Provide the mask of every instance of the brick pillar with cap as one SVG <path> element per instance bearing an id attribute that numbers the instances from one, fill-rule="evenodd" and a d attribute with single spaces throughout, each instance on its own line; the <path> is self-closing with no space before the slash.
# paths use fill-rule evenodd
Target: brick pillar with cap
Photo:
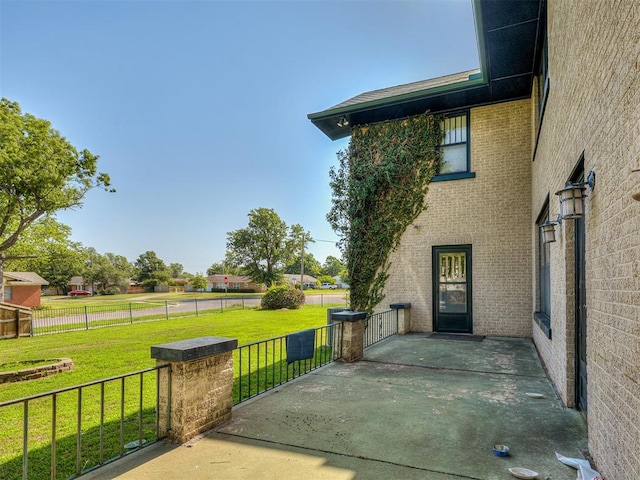
<path id="1" fill-rule="evenodd" d="M 238 345 L 237 339 L 218 337 L 203 337 L 195 339 L 180 341 L 151 347 L 151 356 L 156 359 L 156 365 L 169 365 L 169 373 L 164 369 L 159 369 L 159 402 L 158 406 L 159 422 L 159 437 L 166 436 L 172 442 L 183 443 L 231 419 L 233 378 L 233 351 Z"/>
<path id="2" fill-rule="evenodd" d="M 367 312 L 362 312 L 344 311 L 332 314 L 334 319 L 343 323 L 343 342 L 341 359 L 346 362 L 350 363 L 355 362 L 363 358 L 365 321 L 367 317 Z"/>

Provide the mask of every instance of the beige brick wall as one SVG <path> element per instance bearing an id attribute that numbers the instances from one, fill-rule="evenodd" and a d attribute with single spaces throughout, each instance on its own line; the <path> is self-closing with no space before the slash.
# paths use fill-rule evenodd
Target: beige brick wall
<path id="1" fill-rule="evenodd" d="M 476 173 L 476 178 L 432 183 L 427 194 L 428 207 L 404 233 L 399 248 L 391 256 L 390 277 L 385 290 L 386 298 L 378 310 L 386 309 L 390 303 L 412 302 L 412 330 L 424 332 L 432 331 L 432 246 L 468 244 L 472 245 L 473 317 L 473 332 L 477 334 L 528 337 L 532 335 L 530 303 L 532 285 L 531 272 L 532 266 L 530 222 L 531 174 L 531 107 L 528 99 L 470 109 L 471 170 Z"/>
<path id="2" fill-rule="evenodd" d="M 584 150 L 585 171 L 594 170 L 597 176 L 596 188 L 586 200 L 587 342 L 589 448 L 599 470 L 608 480 L 640 478 L 640 313 L 640 203 L 631 200 L 631 194 L 640 191 L 640 174 L 630 172 L 634 168 L 640 168 L 640 2 L 633 0 L 610 1 L 588 0 L 553 1 L 549 1 L 549 57 L 550 91 L 533 169 L 532 216 L 534 222 L 547 194 L 551 194 L 551 213 L 558 213 L 558 203 L 553 193 L 563 185 Z M 545 364 L 564 401 L 569 405 L 573 405 L 575 392 L 574 376 L 575 334 L 573 291 L 573 225 L 565 221 L 551 252 L 552 326 L 554 339 L 548 340 L 534 325 L 534 339 Z"/>

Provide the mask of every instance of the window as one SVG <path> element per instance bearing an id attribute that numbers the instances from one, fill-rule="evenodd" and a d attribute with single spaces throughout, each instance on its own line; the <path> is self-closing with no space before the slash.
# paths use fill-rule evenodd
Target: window
<path id="1" fill-rule="evenodd" d="M 441 146 L 442 158 L 439 174 L 434 177 L 432 181 L 437 181 L 452 180 L 464 178 L 474 178 L 476 173 L 470 172 L 469 143 L 469 116 L 468 112 L 458 113 L 445 115 L 441 125 L 444 135 L 443 141 Z"/>
<path id="2" fill-rule="evenodd" d="M 445 117 L 443 123 L 444 137 L 442 151 L 442 163 L 440 173 L 445 174 L 450 173 L 465 172 L 469 170 L 468 166 L 467 143 L 468 134 L 467 123 L 467 114 Z"/>
<path id="3" fill-rule="evenodd" d="M 549 87 L 548 64 L 548 50 L 547 41 L 545 37 L 542 49 L 541 56 L 536 77 L 537 105 L 537 116 L 538 124 L 541 122 L 546 102 Z"/>
<path id="4" fill-rule="evenodd" d="M 541 225 L 549 220 L 549 210 L 548 199 L 536 223 L 537 238 L 538 282 L 537 289 L 538 293 L 537 310 L 534 315 L 536 322 L 544 332 L 548 338 L 551 338 L 551 322 L 550 324 L 551 312 L 550 283 L 550 243 L 544 243 L 542 233 Z"/>
<path id="5" fill-rule="evenodd" d="M 5 300 L 11 300 L 13 299 L 13 295 L 12 288 L 11 286 L 5 286 L 4 289 L 4 296 Z"/>

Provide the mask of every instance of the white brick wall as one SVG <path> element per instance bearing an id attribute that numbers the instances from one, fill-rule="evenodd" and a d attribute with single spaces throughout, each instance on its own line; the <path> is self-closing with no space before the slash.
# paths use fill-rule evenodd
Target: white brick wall
<path id="1" fill-rule="evenodd" d="M 529 101 L 523 100 L 472 109 L 470 113 L 471 143 L 471 168 L 477 178 L 431 183 L 427 197 L 428 207 L 406 231 L 398 249 L 391 257 L 390 278 L 385 289 L 386 297 L 379 310 L 386 309 L 391 302 L 412 302 L 412 331 L 432 331 L 432 246 L 472 244 L 473 300 L 473 330 L 475 334 L 530 337 L 532 333 L 530 306 L 531 287 L 530 188 L 531 145 L 530 141 L 531 117 Z"/>

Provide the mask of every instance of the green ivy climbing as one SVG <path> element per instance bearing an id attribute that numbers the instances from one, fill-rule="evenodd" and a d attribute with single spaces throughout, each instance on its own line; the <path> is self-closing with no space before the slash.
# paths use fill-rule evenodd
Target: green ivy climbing
<path id="1" fill-rule="evenodd" d="M 339 245 L 345 259 L 350 281 L 350 305 L 352 310 L 371 312 L 384 298 L 383 289 L 388 278 L 389 260 L 390 253 L 397 247 L 404 231 L 426 207 L 425 197 L 431 180 L 439 170 L 441 154 L 439 149 L 442 139 L 441 118 L 426 113 L 421 115 L 401 119 L 360 126 L 352 130 L 350 143 L 347 149 L 338 152 L 339 165 L 329 171 L 333 205 L 326 218 L 341 238 Z"/>

